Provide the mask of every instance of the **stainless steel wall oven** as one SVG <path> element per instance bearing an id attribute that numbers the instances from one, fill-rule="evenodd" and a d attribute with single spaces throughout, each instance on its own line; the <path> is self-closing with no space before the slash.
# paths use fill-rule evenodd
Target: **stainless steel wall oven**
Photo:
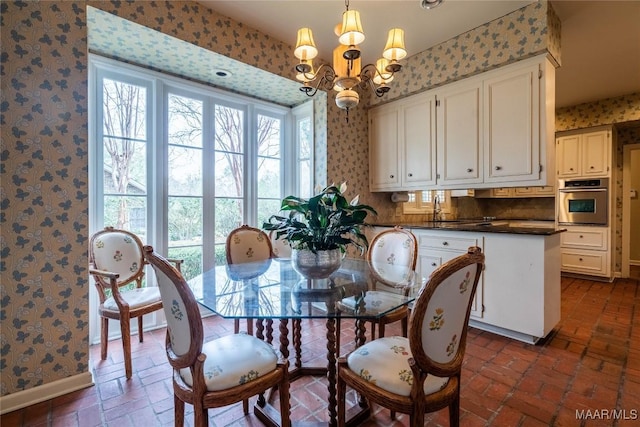
<path id="1" fill-rule="evenodd" d="M 558 215 L 558 223 L 564 225 L 593 225 L 608 226 L 609 189 L 609 178 L 591 178 L 585 179 L 559 180 Z"/>

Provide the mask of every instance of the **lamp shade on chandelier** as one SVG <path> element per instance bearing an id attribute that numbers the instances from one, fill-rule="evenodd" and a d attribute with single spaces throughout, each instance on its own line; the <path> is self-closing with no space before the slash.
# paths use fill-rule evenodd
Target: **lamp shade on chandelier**
<path id="1" fill-rule="evenodd" d="M 359 46 L 365 39 L 359 12 L 349 9 L 349 1 L 345 0 L 346 9 L 342 17 L 342 23 L 337 25 L 335 30 L 338 37 L 339 44 L 333 51 L 333 66 L 322 64 L 316 69 L 313 65 L 313 60 L 319 54 L 313 39 L 312 29 L 308 28 L 302 28 L 298 30 L 297 39 L 294 55 L 300 62 L 295 66 L 297 79 L 304 84 L 300 89 L 309 96 L 315 95 L 319 89 L 329 90 L 333 89 L 337 91 L 336 103 L 339 108 L 348 110 L 358 105 L 360 96 L 358 90 L 368 88 L 380 98 L 390 90 L 387 84 L 393 80 L 394 74 L 402 69 L 402 65 L 398 61 L 402 60 L 407 54 L 404 43 L 404 30 L 395 27 L 389 31 L 386 44 L 382 53 L 382 57 L 373 64 L 361 65 L 361 54 Z"/>

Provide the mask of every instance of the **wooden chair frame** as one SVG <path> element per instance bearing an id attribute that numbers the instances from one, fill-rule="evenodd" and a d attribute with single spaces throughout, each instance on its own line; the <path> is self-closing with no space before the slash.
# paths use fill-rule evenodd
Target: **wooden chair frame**
<path id="1" fill-rule="evenodd" d="M 378 337 L 384 337 L 386 325 L 397 321 L 401 321 L 402 334 L 406 337 L 408 329 L 409 310 L 407 306 L 389 313 L 372 323 L 371 337 L 372 341 L 376 337 L 375 330 L 375 325 L 378 324 Z M 396 233 L 401 233 L 407 236 L 412 242 L 411 250 L 412 254 L 409 266 L 411 270 L 415 270 L 417 262 L 418 250 L 418 241 L 414 234 L 410 231 L 396 225 L 393 229 L 383 231 L 375 236 L 372 240 L 366 255 L 368 263 L 372 263 L 372 249 L 377 242 L 387 234 Z M 393 283 L 387 283 L 385 279 L 378 275 L 374 269 L 372 269 L 373 275 L 377 282 L 382 283 L 388 286 L 395 287 Z M 409 287 L 402 290 L 406 296 L 410 291 Z M 375 282 L 374 287 L 375 290 Z"/>
<path id="2" fill-rule="evenodd" d="M 439 363 L 433 360 L 423 351 L 422 328 L 429 301 L 437 288 L 450 276 L 457 271 L 472 264 L 478 265 L 472 287 L 472 293 L 467 307 L 464 325 L 468 324 L 473 299 L 484 265 L 484 257 L 479 247 L 470 247 L 467 254 L 458 257 L 444 264 L 434 271 L 425 285 L 421 289 L 412 311 L 408 337 L 412 354 L 408 362 L 414 378 L 409 396 L 402 396 L 389 392 L 362 378 L 358 373 L 351 370 L 347 363 L 348 355 L 338 359 L 337 395 L 338 405 L 338 426 L 344 426 L 346 413 L 345 402 L 347 385 L 355 390 L 361 395 L 374 402 L 395 412 L 410 414 L 410 426 L 415 427 L 424 427 L 424 414 L 448 407 L 450 423 L 454 427 L 459 425 L 460 390 L 460 374 L 466 346 L 467 327 L 463 327 L 456 355 L 447 363 Z M 423 386 L 428 374 L 450 378 L 444 389 L 425 396 Z M 364 406 L 369 402 L 362 402 Z"/>
<path id="3" fill-rule="evenodd" d="M 173 351 L 168 329 L 166 339 L 166 351 L 169 362 L 173 369 L 174 408 L 175 426 L 180 427 L 184 426 L 184 414 L 185 402 L 194 406 L 194 426 L 208 426 L 208 409 L 227 406 L 242 401 L 246 401 L 251 397 L 277 387 L 280 395 L 280 408 L 282 416 L 282 427 L 290 427 L 290 415 L 288 365 L 288 361 L 281 358 L 275 370 L 245 384 L 235 386 L 226 390 L 214 391 L 208 391 L 204 378 L 204 363 L 207 357 L 202 352 L 204 332 L 198 304 L 195 299 L 185 280 L 178 270 L 174 268 L 162 257 L 154 253 L 152 246 L 145 246 L 144 251 L 147 262 L 167 276 L 174 284 L 185 305 L 185 311 L 191 328 L 191 340 L 188 352 L 180 356 Z M 179 371 L 184 368 L 190 368 L 194 386 L 189 386 L 182 378 Z M 245 407 L 245 414 L 249 413 Z"/>
<path id="4" fill-rule="evenodd" d="M 120 324 L 123 348 L 126 378 L 130 379 L 132 375 L 130 324 L 132 318 L 138 318 L 138 332 L 139 342 L 143 342 L 143 315 L 162 309 L 162 301 L 132 309 L 123 297 L 120 289 L 135 282 L 135 288 L 141 288 L 143 279 L 145 275 L 145 268 L 146 264 L 143 251 L 143 244 L 139 237 L 130 231 L 108 227 L 104 229 L 95 233 L 90 239 L 89 254 L 89 273 L 94 277 L 100 303 L 98 311 L 100 316 L 101 332 L 101 359 L 105 360 L 107 356 L 108 342 L 109 319 L 118 320 Z M 114 232 L 122 233 L 130 237 L 139 248 L 140 258 L 138 269 L 127 278 L 120 280 L 120 274 L 103 270 L 97 268 L 93 249 L 95 240 L 105 234 Z M 104 303 L 108 298 L 106 290 L 110 290 L 119 310 L 111 310 L 104 307 Z M 180 270 L 182 260 L 172 260 Z"/>

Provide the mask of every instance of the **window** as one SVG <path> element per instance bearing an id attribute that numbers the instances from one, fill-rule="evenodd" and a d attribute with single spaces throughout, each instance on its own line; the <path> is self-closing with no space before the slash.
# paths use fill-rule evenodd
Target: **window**
<path id="1" fill-rule="evenodd" d="M 184 259 L 183 272 L 187 280 L 216 265 L 226 263 L 224 246 L 229 231 L 243 224 L 258 226 L 279 210 L 281 199 L 288 194 L 309 195 L 312 187 L 313 124 L 312 105 L 291 109 L 212 89 L 201 85 L 91 55 L 91 83 L 94 108 L 91 113 L 91 184 L 90 207 L 92 232 L 108 225 L 133 231 L 167 257 Z"/>
<path id="2" fill-rule="evenodd" d="M 440 212 L 444 214 L 450 213 L 451 200 L 450 195 L 450 191 L 440 190 L 426 190 L 422 191 L 418 191 L 408 192 L 409 200 L 403 204 L 403 213 L 408 214 L 419 214 L 432 213 L 434 208 L 434 202 L 437 196 L 440 207 Z"/>

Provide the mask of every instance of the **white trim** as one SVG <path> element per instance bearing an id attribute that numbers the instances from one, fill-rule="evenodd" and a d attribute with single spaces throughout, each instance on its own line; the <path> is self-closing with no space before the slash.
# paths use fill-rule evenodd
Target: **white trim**
<path id="1" fill-rule="evenodd" d="M 76 375 L 25 390 L 13 393 L 0 397 L 0 414 L 4 414 L 16 410 L 49 400 L 53 398 L 95 385 L 91 372 L 87 372 Z"/>

